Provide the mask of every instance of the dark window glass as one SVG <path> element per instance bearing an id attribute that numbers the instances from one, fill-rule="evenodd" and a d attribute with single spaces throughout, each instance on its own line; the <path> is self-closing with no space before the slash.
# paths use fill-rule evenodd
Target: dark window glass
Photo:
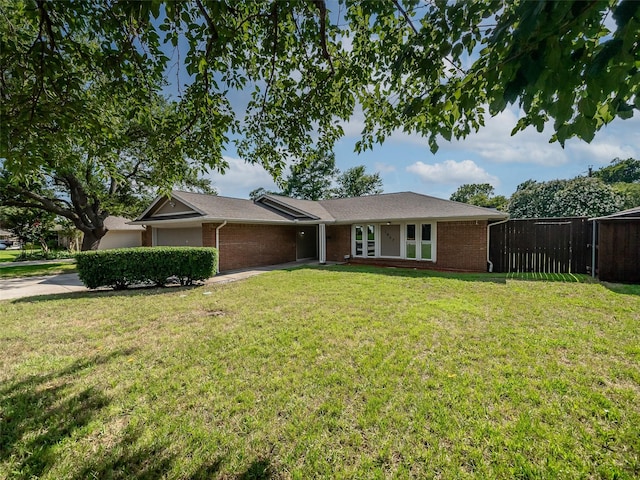
<path id="1" fill-rule="evenodd" d="M 424 241 L 430 241 L 431 239 L 431 224 L 422 224 L 422 235 L 421 240 Z"/>
<path id="2" fill-rule="evenodd" d="M 409 224 L 407 225 L 406 240 L 409 241 L 415 241 L 416 237 L 415 236 L 415 225 L 413 224 Z"/>

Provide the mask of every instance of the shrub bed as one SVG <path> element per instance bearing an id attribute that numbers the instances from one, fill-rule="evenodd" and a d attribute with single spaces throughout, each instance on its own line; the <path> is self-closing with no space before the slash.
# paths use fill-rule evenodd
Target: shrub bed
<path id="1" fill-rule="evenodd" d="M 81 252 L 76 255 L 78 273 L 81 280 L 87 287 L 92 289 L 104 286 L 111 287 L 115 289 L 123 289 L 133 284 L 153 284 L 159 286 L 165 285 L 169 278 L 176 277 L 182 285 L 190 285 L 195 281 L 202 281 L 214 275 L 216 271 L 217 261 L 217 252 L 216 248 L 196 247 L 138 247 L 132 248 Z"/>

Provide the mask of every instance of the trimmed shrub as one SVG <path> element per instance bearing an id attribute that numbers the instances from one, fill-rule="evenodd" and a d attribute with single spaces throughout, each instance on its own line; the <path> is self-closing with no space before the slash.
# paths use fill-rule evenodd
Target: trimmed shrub
<path id="1" fill-rule="evenodd" d="M 111 287 L 115 289 L 123 289 L 132 284 L 153 284 L 159 286 L 165 285 L 169 278 L 176 277 L 182 285 L 190 285 L 195 281 L 201 281 L 215 275 L 217 263 L 217 252 L 216 248 L 196 247 L 137 247 L 130 248 L 81 252 L 76 254 L 77 268 L 81 281 L 89 288 L 93 289 L 103 286 Z"/>

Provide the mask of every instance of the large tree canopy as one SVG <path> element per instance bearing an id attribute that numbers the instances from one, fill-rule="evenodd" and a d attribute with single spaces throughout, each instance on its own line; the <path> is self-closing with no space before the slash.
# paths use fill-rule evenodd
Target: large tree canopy
<path id="1" fill-rule="evenodd" d="M 242 158 L 260 163 L 277 177 L 290 162 L 311 163 L 318 152 L 331 152 L 335 141 L 343 135 L 342 123 L 361 110 L 365 119 L 359 149 L 369 148 L 398 129 L 428 137 L 433 151 L 441 139 L 460 138 L 481 127 L 487 114 L 494 115 L 516 103 L 525 113 L 513 130 L 534 126 L 540 131 L 551 120 L 557 142 L 576 136 L 590 142 L 597 130 L 617 117 L 627 119 L 639 108 L 640 2 L 625 0 L 510 2 L 491 0 L 467 2 L 404 0 L 381 1 L 361 0 L 220 0 L 168 1 L 88 0 L 69 2 L 37 0 L 0 0 L 0 161 L 3 202 L 42 208 L 70 219 L 85 233 L 85 248 L 95 247 L 103 234 L 108 202 L 146 183 L 167 190 L 209 168 L 225 169 L 222 151 L 232 135 Z"/>
<path id="2" fill-rule="evenodd" d="M 596 217 L 611 214 L 621 210 L 624 204 L 624 199 L 614 189 L 597 178 L 589 177 L 578 177 L 568 180 L 556 180 L 545 182 L 537 182 L 531 179 L 519 185 L 509 201 L 509 213 L 512 218 L 544 218 L 578 216 Z"/>
<path id="3" fill-rule="evenodd" d="M 493 186 L 487 183 L 481 184 L 463 184 L 450 196 L 450 200 L 489 208 L 495 208 L 502 211 L 507 211 L 508 199 L 501 195 L 495 195 L 495 190 Z"/>
<path id="4" fill-rule="evenodd" d="M 0 0 L 0 73 L 1 121 L 0 153 L 11 170 L 25 172 L 40 165 L 70 130 L 112 139 L 112 126 L 87 100 L 87 91 L 95 87 L 113 99 L 123 95 L 137 101 L 140 116 L 148 111 L 147 99 L 170 81 L 179 91 L 181 120 L 172 129 L 207 147 L 212 154 L 197 159 L 205 166 L 216 167 L 221 163 L 220 149 L 229 133 L 240 133 L 237 146 L 244 159 L 261 163 L 278 175 L 289 158 L 305 159 L 310 151 L 328 150 L 343 133 L 340 124 L 361 108 L 365 124 L 359 148 L 368 148 L 398 128 L 429 137 L 434 150 L 439 138 L 463 137 L 482 125 L 486 114 L 496 115 L 510 104 L 518 104 L 525 113 L 514 129 L 534 125 L 539 129 L 552 120 L 558 142 L 576 135 L 590 142 L 596 131 L 616 117 L 629 118 L 638 107 L 640 3 L 632 0 L 508 2 L 493 0 L 466 2 L 403 0 L 386 1 L 354 0 L 291 0 L 287 2 L 248 0 L 196 0 L 191 2 L 95 0 L 52 2 L 40 0 Z M 235 90 L 251 95 L 244 111 L 230 100 Z M 168 169 L 165 188 L 181 174 Z"/>
<path id="5" fill-rule="evenodd" d="M 176 104 L 168 103 L 153 95 L 148 100 L 153 107 L 146 116 L 139 115 L 136 104 L 125 98 L 107 100 L 98 94 L 87 106 L 100 111 L 111 138 L 98 133 L 85 132 L 83 124 L 68 126 L 69 137 L 52 135 L 45 149 L 37 149 L 35 144 L 39 131 L 11 141 L 23 151 L 22 155 L 0 164 L 0 204 L 27 209 L 39 209 L 69 220 L 83 233 L 83 250 L 96 248 L 106 232 L 104 221 L 108 215 L 135 216 L 141 212 L 157 190 L 157 185 L 163 185 L 169 177 L 175 186 L 213 193 L 208 181 L 198 177 L 200 170 L 191 157 L 201 158 L 207 151 L 201 151 L 197 143 L 190 143 L 187 135 L 174 132 L 181 115 Z M 27 161 L 26 167 L 16 171 L 10 160 Z"/>

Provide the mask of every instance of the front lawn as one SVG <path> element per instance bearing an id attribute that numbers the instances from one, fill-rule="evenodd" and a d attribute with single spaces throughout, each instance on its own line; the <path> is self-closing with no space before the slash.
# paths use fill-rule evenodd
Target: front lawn
<path id="1" fill-rule="evenodd" d="M 0 478 L 361 478 L 638 478 L 640 474 L 640 286 L 615 291 L 600 284 L 514 280 L 498 277 L 434 274 L 406 270 L 336 267 L 272 272 L 235 283 L 186 289 L 161 289 L 77 294 L 0 302 Z"/>
<path id="2" fill-rule="evenodd" d="M 76 265 L 73 263 L 54 262 L 50 263 L 37 265 L 21 265 L 20 263 L 0 267 L 0 279 L 52 275 L 67 273 L 72 273 L 76 271 Z"/>
<path id="3" fill-rule="evenodd" d="M 12 262 L 20 255 L 22 251 L 20 250 L 16 250 L 12 249 L 10 250 L 4 249 L 6 250 L 0 250 L 0 262 Z"/>

